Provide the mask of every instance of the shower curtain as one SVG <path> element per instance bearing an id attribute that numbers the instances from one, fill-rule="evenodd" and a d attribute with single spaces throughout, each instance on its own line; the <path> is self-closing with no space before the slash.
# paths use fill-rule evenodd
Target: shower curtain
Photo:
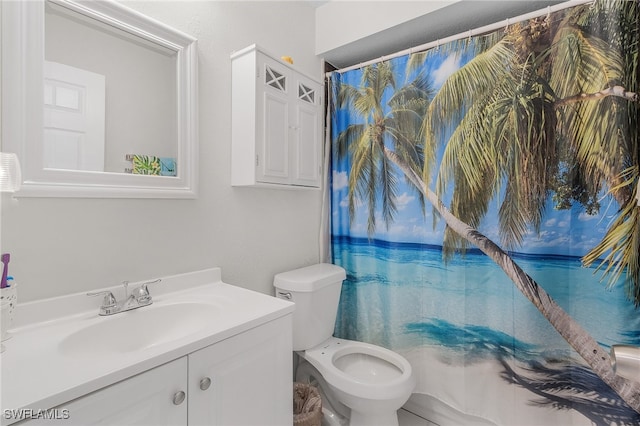
<path id="1" fill-rule="evenodd" d="M 372 343 L 395 350 L 410 360 L 418 386 L 405 408 L 439 425 L 486 424 L 509 425 L 640 425 L 640 415 L 594 372 L 585 356 L 569 345 L 572 336 L 589 335 L 599 356 L 615 344 L 640 345 L 639 290 L 630 269 L 604 271 L 621 260 L 631 262 L 638 257 L 639 209 L 634 198 L 639 176 L 638 128 L 638 2 L 609 0 L 576 6 L 525 21 L 511 23 L 504 29 L 471 37 L 332 76 L 331 145 L 331 260 L 347 270 L 334 335 Z M 527 289 L 545 291 L 582 329 L 569 327 L 564 338 L 518 286 L 499 264 L 506 257 L 535 281 Z M 501 246 L 505 256 L 489 257 L 493 249 L 484 236 Z M 441 201 L 447 210 L 434 209 L 434 199 Z"/>

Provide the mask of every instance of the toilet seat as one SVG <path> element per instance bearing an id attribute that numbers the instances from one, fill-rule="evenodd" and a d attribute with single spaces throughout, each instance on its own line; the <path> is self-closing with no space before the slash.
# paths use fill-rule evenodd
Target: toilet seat
<path id="1" fill-rule="evenodd" d="M 395 352 L 379 346 L 366 343 L 330 337 L 323 343 L 311 349 L 307 350 L 301 355 L 306 359 L 320 372 L 328 384 L 343 391 L 363 398 L 375 400 L 386 400 L 397 396 L 410 394 L 414 384 L 410 365 L 406 359 Z"/>

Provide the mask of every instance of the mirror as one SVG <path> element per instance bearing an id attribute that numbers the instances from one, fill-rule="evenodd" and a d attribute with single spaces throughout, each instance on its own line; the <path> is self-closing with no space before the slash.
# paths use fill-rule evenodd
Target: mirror
<path id="1" fill-rule="evenodd" d="M 116 27 L 103 25 L 72 10 L 47 2 L 45 9 L 44 115 L 43 158 L 45 168 L 102 171 L 121 173 L 126 171 L 170 174 L 176 171 L 175 164 L 178 140 L 175 109 L 176 103 L 176 52 L 127 33 Z M 163 168 L 142 167 L 145 162 L 126 159 L 140 159 L 145 156 L 165 159 Z"/>
<path id="2" fill-rule="evenodd" d="M 9 59 L 23 55 L 24 60 L 9 67 L 3 80 L 3 103 L 20 107 L 14 114 L 17 121 L 3 127 L 3 150 L 17 152 L 23 164 L 24 183 L 18 196 L 137 197 L 170 198 L 194 198 L 196 193 L 196 134 L 196 39 L 112 1 L 79 2 L 68 0 L 46 0 L 34 2 L 6 2 L 2 5 L 3 47 Z M 5 80 L 23 81 L 23 85 L 5 84 Z"/>

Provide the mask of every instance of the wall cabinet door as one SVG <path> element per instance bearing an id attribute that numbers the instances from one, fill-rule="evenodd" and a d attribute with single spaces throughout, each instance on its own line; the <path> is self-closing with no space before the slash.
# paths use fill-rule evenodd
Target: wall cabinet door
<path id="1" fill-rule="evenodd" d="M 293 126 L 290 122 L 290 111 L 291 107 L 290 96 L 292 82 L 291 71 L 274 60 L 264 55 L 258 55 L 259 78 L 260 83 L 257 95 L 261 100 L 258 106 L 257 116 L 259 117 L 257 128 L 257 173 L 256 180 L 261 182 L 285 184 L 289 183 L 290 169 L 290 134 Z"/>
<path id="2" fill-rule="evenodd" d="M 296 100 L 292 112 L 294 116 L 293 136 L 291 143 L 293 154 L 292 171 L 290 183 L 296 185 L 319 187 L 321 182 L 322 137 L 323 133 L 322 120 L 322 86 L 315 82 L 299 74 L 296 74 Z"/>
<path id="3" fill-rule="evenodd" d="M 79 398 L 54 409 L 48 414 L 59 419 L 35 418 L 25 423 L 31 425 L 112 425 L 126 425 L 171 426 L 187 424 L 187 357 L 183 357 Z M 184 397 L 177 394 L 184 391 Z"/>
<path id="4" fill-rule="evenodd" d="M 193 353 L 189 355 L 189 425 L 247 426 L 251 425 L 270 426 L 292 425 L 292 345 L 291 314 Z"/>

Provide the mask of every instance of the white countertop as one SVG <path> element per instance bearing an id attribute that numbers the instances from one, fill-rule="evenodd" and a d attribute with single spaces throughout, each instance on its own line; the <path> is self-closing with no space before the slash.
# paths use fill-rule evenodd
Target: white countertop
<path id="1" fill-rule="evenodd" d="M 4 342 L 5 350 L 0 356 L 1 370 L 1 403 L 3 410 L 31 409 L 36 410 L 48 409 L 183 356 L 232 336 L 293 312 L 294 304 L 280 299 L 221 282 L 220 268 L 162 278 L 161 283 L 150 286 L 154 304 L 136 310 L 102 318 L 97 314 L 102 297 L 90 298 L 84 293 L 17 305 L 15 328 L 10 330 L 12 337 Z M 218 311 L 214 320 L 195 332 L 170 341 L 135 351 L 100 355 L 67 354 L 61 350 L 60 343 L 64 338 L 85 327 L 141 310 L 184 302 L 213 305 Z M 2 424 L 10 424 L 15 421 L 2 416 Z M 121 288 L 114 287 L 114 293 L 119 300 Z M 145 330 L 131 330 L 133 334 Z M 130 289 L 137 285 L 132 283 Z"/>

